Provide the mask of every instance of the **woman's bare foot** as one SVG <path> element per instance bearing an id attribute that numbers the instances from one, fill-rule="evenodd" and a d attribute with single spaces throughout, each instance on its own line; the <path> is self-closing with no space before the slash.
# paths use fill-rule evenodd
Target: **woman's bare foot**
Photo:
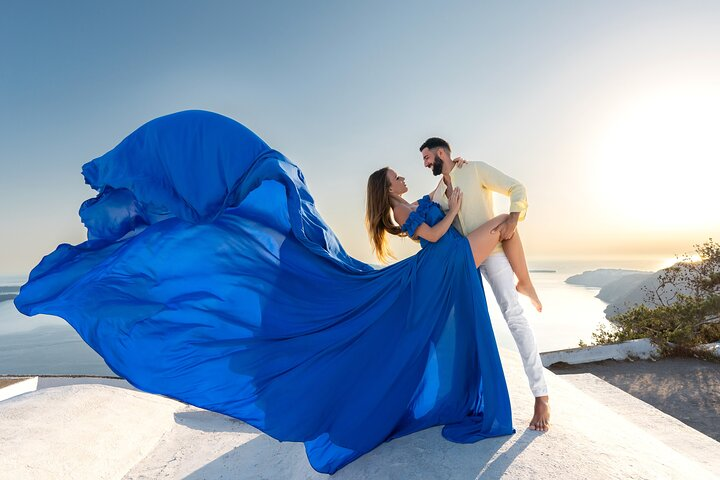
<path id="1" fill-rule="evenodd" d="M 532 303 L 538 312 L 542 312 L 542 305 L 532 283 L 525 283 L 519 282 L 516 286 L 516 290 L 520 293 L 530 298 Z"/>
<path id="2" fill-rule="evenodd" d="M 529 427 L 531 430 L 544 431 L 548 431 L 549 427 L 550 410 L 549 403 L 549 397 L 547 396 L 535 397 L 534 415 L 530 423 Z"/>

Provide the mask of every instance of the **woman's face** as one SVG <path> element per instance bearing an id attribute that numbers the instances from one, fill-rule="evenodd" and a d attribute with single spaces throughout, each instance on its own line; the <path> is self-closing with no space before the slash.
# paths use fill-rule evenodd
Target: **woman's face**
<path id="1" fill-rule="evenodd" d="M 390 185 L 389 188 L 389 193 L 397 195 L 402 195 L 408 191 L 405 181 L 404 177 L 400 176 L 392 169 L 388 169 L 387 174 L 387 178 Z"/>

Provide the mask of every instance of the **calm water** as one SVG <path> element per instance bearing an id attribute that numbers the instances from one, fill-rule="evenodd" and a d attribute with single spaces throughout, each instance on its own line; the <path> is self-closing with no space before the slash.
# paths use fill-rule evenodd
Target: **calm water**
<path id="1" fill-rule="evenodd" d="M 606 304 L 595 297 L 599 289 L 565 284 L 564 280 L 571 275 L 599 268 L 618 268 L 653 271 L 666 266 L 665 259 L 657 257 L 615 257 L 611 258 L 590 258 L 534 259 L 529 262 L 530 270 L 554 270 L 554 272 L 535 272 L 531 274 L 543 304 L 543 313 L 537 313 L 525 297 L 521 297 L 521 303 L 532 327 L 541 352 L 576 347 L 580 338 L 589 343 L 592 331 L 601 323 L 607 323 L 603 313 Z M 40 315 L 27 317 L 17 311 L 11 301 L 0 302 L 0 374 L 81 374 L 114 375 L 98 354 L 85 344 L 72 327 L 59 317 Z M 490 312 L 498 344 L 503 347 L 516 350 L 514 341 L 495 301 L 489 285 L 485 284 Z M 26 279 L 16 276 L 0 276 L 0 285 L 21 285 Z"/>

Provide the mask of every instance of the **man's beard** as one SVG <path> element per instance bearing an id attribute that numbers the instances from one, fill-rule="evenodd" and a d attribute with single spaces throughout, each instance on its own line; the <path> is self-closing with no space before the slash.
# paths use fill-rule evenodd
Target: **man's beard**
<path id="1" fill-rule="evenodd" d="M 443 165 L 442 161 L 439 156 L 435 152 L 432 168 L 433 175 L 436 176 L 442 174 Z"/>

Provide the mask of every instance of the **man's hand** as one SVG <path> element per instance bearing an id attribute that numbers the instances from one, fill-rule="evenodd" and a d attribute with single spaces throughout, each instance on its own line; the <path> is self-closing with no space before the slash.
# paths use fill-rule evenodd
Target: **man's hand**
<path id="1" fill-rule="evenodd" d="M 519 212 L 511 212 L 506 220 L 491 231 L 491 233 L 500 232 L 499 239 L 501 241 L 508 240 L 514 236 L 519 216 Z"/>

